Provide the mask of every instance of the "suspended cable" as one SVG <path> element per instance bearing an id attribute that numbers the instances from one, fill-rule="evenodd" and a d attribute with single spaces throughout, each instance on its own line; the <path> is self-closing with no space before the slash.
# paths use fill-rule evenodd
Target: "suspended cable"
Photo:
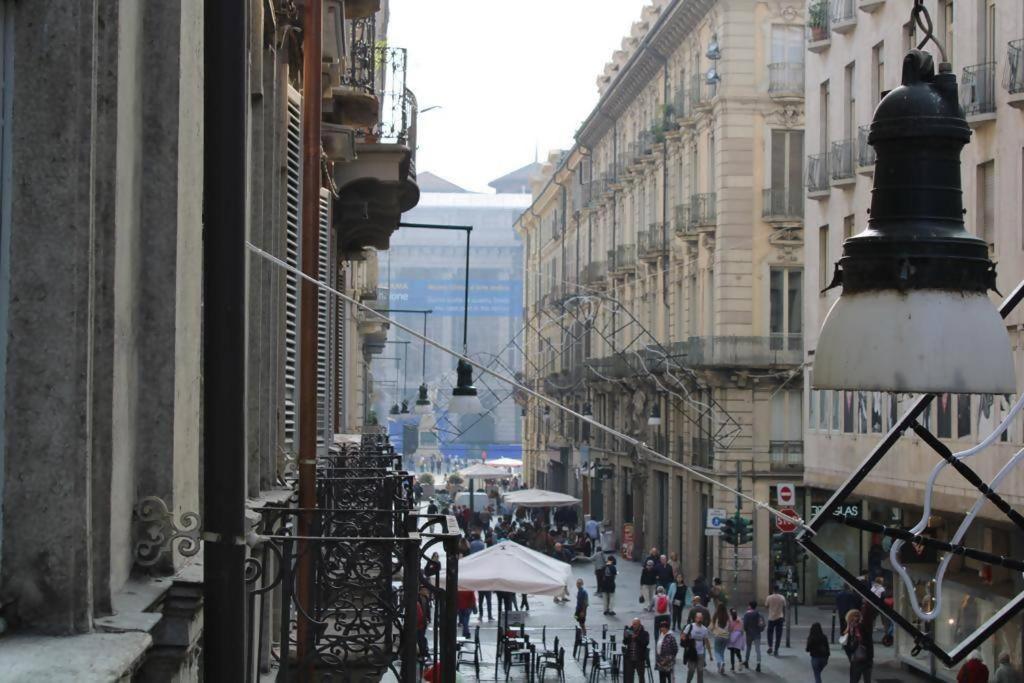
<path id="1" fill-rule="evenodd" d="M 512 378 L 506 377 L 470 358 L 390 318 L 350 296 L 307 274 L 247 241 L 246 247 L 255 254 L 309 282 L 319 288 L 354 305 L 437 349 L 469 364 L 492 377 L 519 389 L 542 402 L 568 415 L 585 421 L 602 431 L 634 447 L 637 451 L 668 465 L 682 470 L 746 501 L 780 519 L 794 524 L 811 536 L 817 533 L 801 518 L 794 518 L 784 514 L 770 505 L 738 490 L 688 465 L 675 461 L 656 451 L 640 440 L 616 430 L 579 413 L 548 397 L 531 389 Z"/>

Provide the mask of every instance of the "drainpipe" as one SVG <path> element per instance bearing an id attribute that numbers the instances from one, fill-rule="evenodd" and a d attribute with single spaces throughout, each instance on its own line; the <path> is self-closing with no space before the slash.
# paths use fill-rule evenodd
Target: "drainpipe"
<path id="1" fill-rule="evenodd" d="M 203 434 L 206 457 L 203 461 L 204 622 L 203 637 L 203 676 L 208 681 L 237 681 L 245 679 L 247 657 L 247 603 L 245 573 L 246 550 L 246 466 L 244 409 L 245 357 L 237 351 L 245 346 L 245 251 L 247 203 L 248 29 L 248 0 L 222 0 L 205 4 L 204 116 L 203 205 L 204 209 L 203 270 Z"/>
<path id="2" fill-rule="evenodd" d="M 303 140 L 303 164 L 301 270 L 308 276 L 318 278 L 321 169 L 321 104 L 322 2 L 306 2 L 304 11 L 303 52 Z M 318 289 L 305 278 L 301 285 L 299 373 L 300 388 L 299 401 L 298 505 L 307 511 L 316 508 L 317 413 L 316 398 L 318 342 L 317 335 L 318 309 Z M 300 539 L 297 550 L 298 563 L 296 597 L 300 611 L 311 614 L 314 576 L 313 560 L 314 550 Z M 314 634 L 310 620 L 300 615 L 297 620 L 297 651 L 300 680 L 311 680 L 314 645 Z M 298 518 L 298 537 L 310 537 L 316 525 L 312 512 L 302 512 Z"/>

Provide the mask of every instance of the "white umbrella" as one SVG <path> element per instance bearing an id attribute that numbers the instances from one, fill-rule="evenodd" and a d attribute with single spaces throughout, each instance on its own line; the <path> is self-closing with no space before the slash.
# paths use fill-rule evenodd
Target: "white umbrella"
<path id="1" fill-rule="evenodd" d="M 562 595 L 567 587 L 572 574 L 570 565 L 551 558 L 511 541 L 504 541 L 495 545 L 460 559 L 458 570 L 458 589 L 465 591 L 502 591 L 535 595 Z"/>
<path id="2" fill-rule="evenodd" d="M 474 464 L 458 472 L 464 478 L 494 479 L 507 478 L 510 476 L 506 470 L 495 467 L 489 464 Z"/>
<path id="3" fill-rule="evenodd" d="M 521 507 L 559 507 L 580 504 L 580 499 L 565 494 L 539 489 L 525 489 L 504 494 L 503 499 L 505 503 Z"/>
<path id="4" fill-rule="evenodd" d="M 488 460 L 486 464 L 494 467 L 513 468 L 522 467 L 522 460 L 504 457 L 503 457 L 492 460 Z"/>

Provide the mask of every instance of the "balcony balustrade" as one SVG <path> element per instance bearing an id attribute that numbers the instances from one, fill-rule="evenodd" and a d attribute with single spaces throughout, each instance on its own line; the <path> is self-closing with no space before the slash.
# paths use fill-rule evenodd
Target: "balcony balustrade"
<path id="1" fill-rule="evenodd" d="M 624 244 L 617 246 L 613 253 L 613 269 L 615 273 L 623 274 L 635 270 L 637 255 L 636 244 Z"/>
<path id="2" fill-rule="evenodd" d="M 809 4 L 807 14 L 807 49 L 812 52 L 819 53 L 828 48 L 831 40 L 831 9 L 827 0 L 819 0 Z"/>
<path id="3" fill-rule="evenodd" d="M 694 120 L 693 113 L 692 104 L 688 90 L 683 87 L 678 87 L 675 92 L 673 99 L 673 113 L 678 123 L 683 126 L 691 126 Z"/>
<path id="4" fill-rule="evenodd" d="M 784 62 L 780 63 L 773 63 L 768 65 L 769 74 L 768 95 L 776 99 L 802 99 L 804 95 L 804 64 L 800 62 Z"/>
<path id="5" fill-rule="evenodd" d="M 964 67 L 960 84 L 960 98 L 964 113 L 970 123 L 971 117 L 984 117 L 995 112 L 996 108 L 995 91 L 995 84 L 996 62 L 987 62 L 980 64 Z"/>
<path id="6" fill-rule="evenodd" d="M 791 335 L 748 336 L 723 336 L 691 337 L 684 341 L 677 342 L 672 345 L 672 356 L 675 362 L 684 367 L 693 368 L 767 368 L 799 366 L 803 360 L 803 339 L 801 334 Z"/>
<path id="7" fill-rule="evenodd" d="M 646 260 L 654 260 L 667 254 L 667 246 L 661 223 L 657 222 L 650 224 L 647 230 L 638 232 L 638 253 L 640 258 Z"/>
<path id="8" fill-rule="evenodd" d="M 717 223 L 716 193 L 700 193 L 691 195 L 690 208 L 690 218 L 692 223 L 695 228 L 704 228 L 715 227 Z"/>
<path id="9" fill-rule="evenodd" d="M 831 148 L 831 158 L 829 164 L 831 179 L 833 184 L 843 184 L 853 180 L 855 171 L 854 166 L 854 144 L 852 140 L 840 140 L 832 143 Z"/>
<path id="10" fill-rule="evenodd" d="M 858 171 L 866 172 L 870 173 L 875 165 L 876 157 L 874 147 L 868 143 L 868 137 L 870 130 L 870 126 L 861 126 L 858 130 L 858 144 L 857 161 Z"/>
<path id="11" fill-rule="evenodd" d="M 807 187 L 809 195 L 814 196 L 818 196 L 829 193 L 830 187 L 829 160 L 829 154 L 817 154 L 815 155 L 809 155 L 807 159 Z"/>
<path id="12" fill-rule="evenodd" d="M 691 219 L 690 212 L 690 205 L 687 203 L 675 205 L 674 214 L 674 228 L 677 235 L 685 237 L 695 235 L 695 227 Z"/>
<path id="13" fill-rule="evenodd" d="M 845 34 L 850 32 L 855 28 L 857 21 L 857 16 L 855 0 L 832 0 L 831 11 L 831 30 L 837 33 Z"/>
<path id="14" fill-rule="evenodd" d="M 765 221 L 771 223 L 786 223 L 803 221 L 803 195 L 802 188 L 796 187 L 779 187 L 777 188 L 767 188 L 763 190 L 763 197 L 762 216 Z"/>
<path id="15" fill-rule="evenodd" d="M 797 471 L 802 470 L 804 465 L 803 454 L 803 442 L 795 440 L 791 441 L 773 441 L 769 442 L 769 453 L 770 467 L 772 472 L 787 471 Z"/>

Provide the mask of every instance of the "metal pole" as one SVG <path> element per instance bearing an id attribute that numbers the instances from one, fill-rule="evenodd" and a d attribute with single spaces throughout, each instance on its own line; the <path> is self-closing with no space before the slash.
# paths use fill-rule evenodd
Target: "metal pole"
<path id="1" fill-rule="evenodd" d="M 734 591 L 738 589 L 738 579 L 739 565 L 738 556 L 739 538 L 738 534 L 739 530 L 739 521 L 741 517 L 742 509 L 742 499 L 740 494 L 742 490 L 742 485 L 741 472 L 742 466 L 740 461 L 736 461 L 736 513 L 735 517 L 737 522 L 736 526 L 737 534 L 734 541 L 734 548 L 733 569 L 734 573 L 733 580 Z"/>
<path id="2" fill-rule="evenodd" d="M 418 570 L 419 566 L 420 550 L 418 543 L 409 542 L 404 545 L 403 578 L 403 606 L 405 617 L 402 630 L 401 677 L 402 683 L 413 683 L 418 679 L 417 666 L 418 662 L 417 653 L 418 644 L 417 621 L 417 610 L 420 574 Z M 416 517 L 410 516 L 407 525 L 407 534 L 416 536 Z"/>
<path id="3" fill-rule="evenodd" d="M 303 76 L 302 134 L 303 154 L 301 269 L 307 275 L 318 280 L 320 217 L 321 158 L 321 102 L 322 2 L 305 2 L 303 40 Z M 316 506 L 317 410 L 316 400 L 318 344 L 317 333 L 318 311 L 318 290 L 310 281 L 303 279 L 301 287 L 299 372 L 300 384 L 299 404 L 298 503 L 301 508 L 312 511 Z M 297 602 L 306 614 L 312 614 L 313 580 L 313 551 L 306 541 L 300 541 L 298 551 Z M 311 680 L 314 632 L 309 621 L 300 615 L 297 621 L 297 651 L 300 680 Z M 311 512 L 303 512 L 298 519 L 298 536 L 309 537 L 314 522 Z"/>
<path id="4" fill-rule="evenodd" d="M 836 640 L 836 613 L 834 609 L 831 616 L 831 623 L 830 640 L 831 644 L 835 644 Z"/>
<path id="5" fill-rule="evenodd" d="M 464 309 L 463 332 L 463 354 L 466 355 L 468 347 L 468 307 L 470 283 L 470 250 L 471 230 L 466 230 L 465 276 L 464 289 Z"/>
<path id="6" fill-rule="evenodd" d="M 246 0 L 225 0 L 204 4 L 204 38 L 207 46 L 204 60 L 203 255 L 203 434 L 206 456 L 203 461 L 203 518 L 205 575 L 204 582 L 203 676 L 208 681 L 237 681 L 245 676 L 247 656 L 247 604 L 244 566 L 247 552 L 245 542 L 246 463 L 244 406 L 245 366 L 243 355 L 236 352 L 245 345 L 245 254 L 247 198 L 248 37 L 249 21 Z"/>
<path id="7" fill-rule="evenodd" d="M 457 609 L 456 594 L 458 583 L 458 551 L 457 540 L 446 540 L 444 544 L 446 552 L 446 561 L 445 565 L 446 577 L 446 592 L 448 596 L 444 602 L 444 616 L 441 628 L 441 661 L 445 664 L 442 668 L 442 683 L 454 683 L 456 679 L 455 665 L 456 655 L 457 628 Z"/>
<path id="8" fill-rule="evenodd" d="M 787 648 L 791 647 L 791 624 L 792 620 L 787 618 L 786 620 L 786 646 Z M 792 610 L 792 604 L 787 601 L 787 608 Z"/>

